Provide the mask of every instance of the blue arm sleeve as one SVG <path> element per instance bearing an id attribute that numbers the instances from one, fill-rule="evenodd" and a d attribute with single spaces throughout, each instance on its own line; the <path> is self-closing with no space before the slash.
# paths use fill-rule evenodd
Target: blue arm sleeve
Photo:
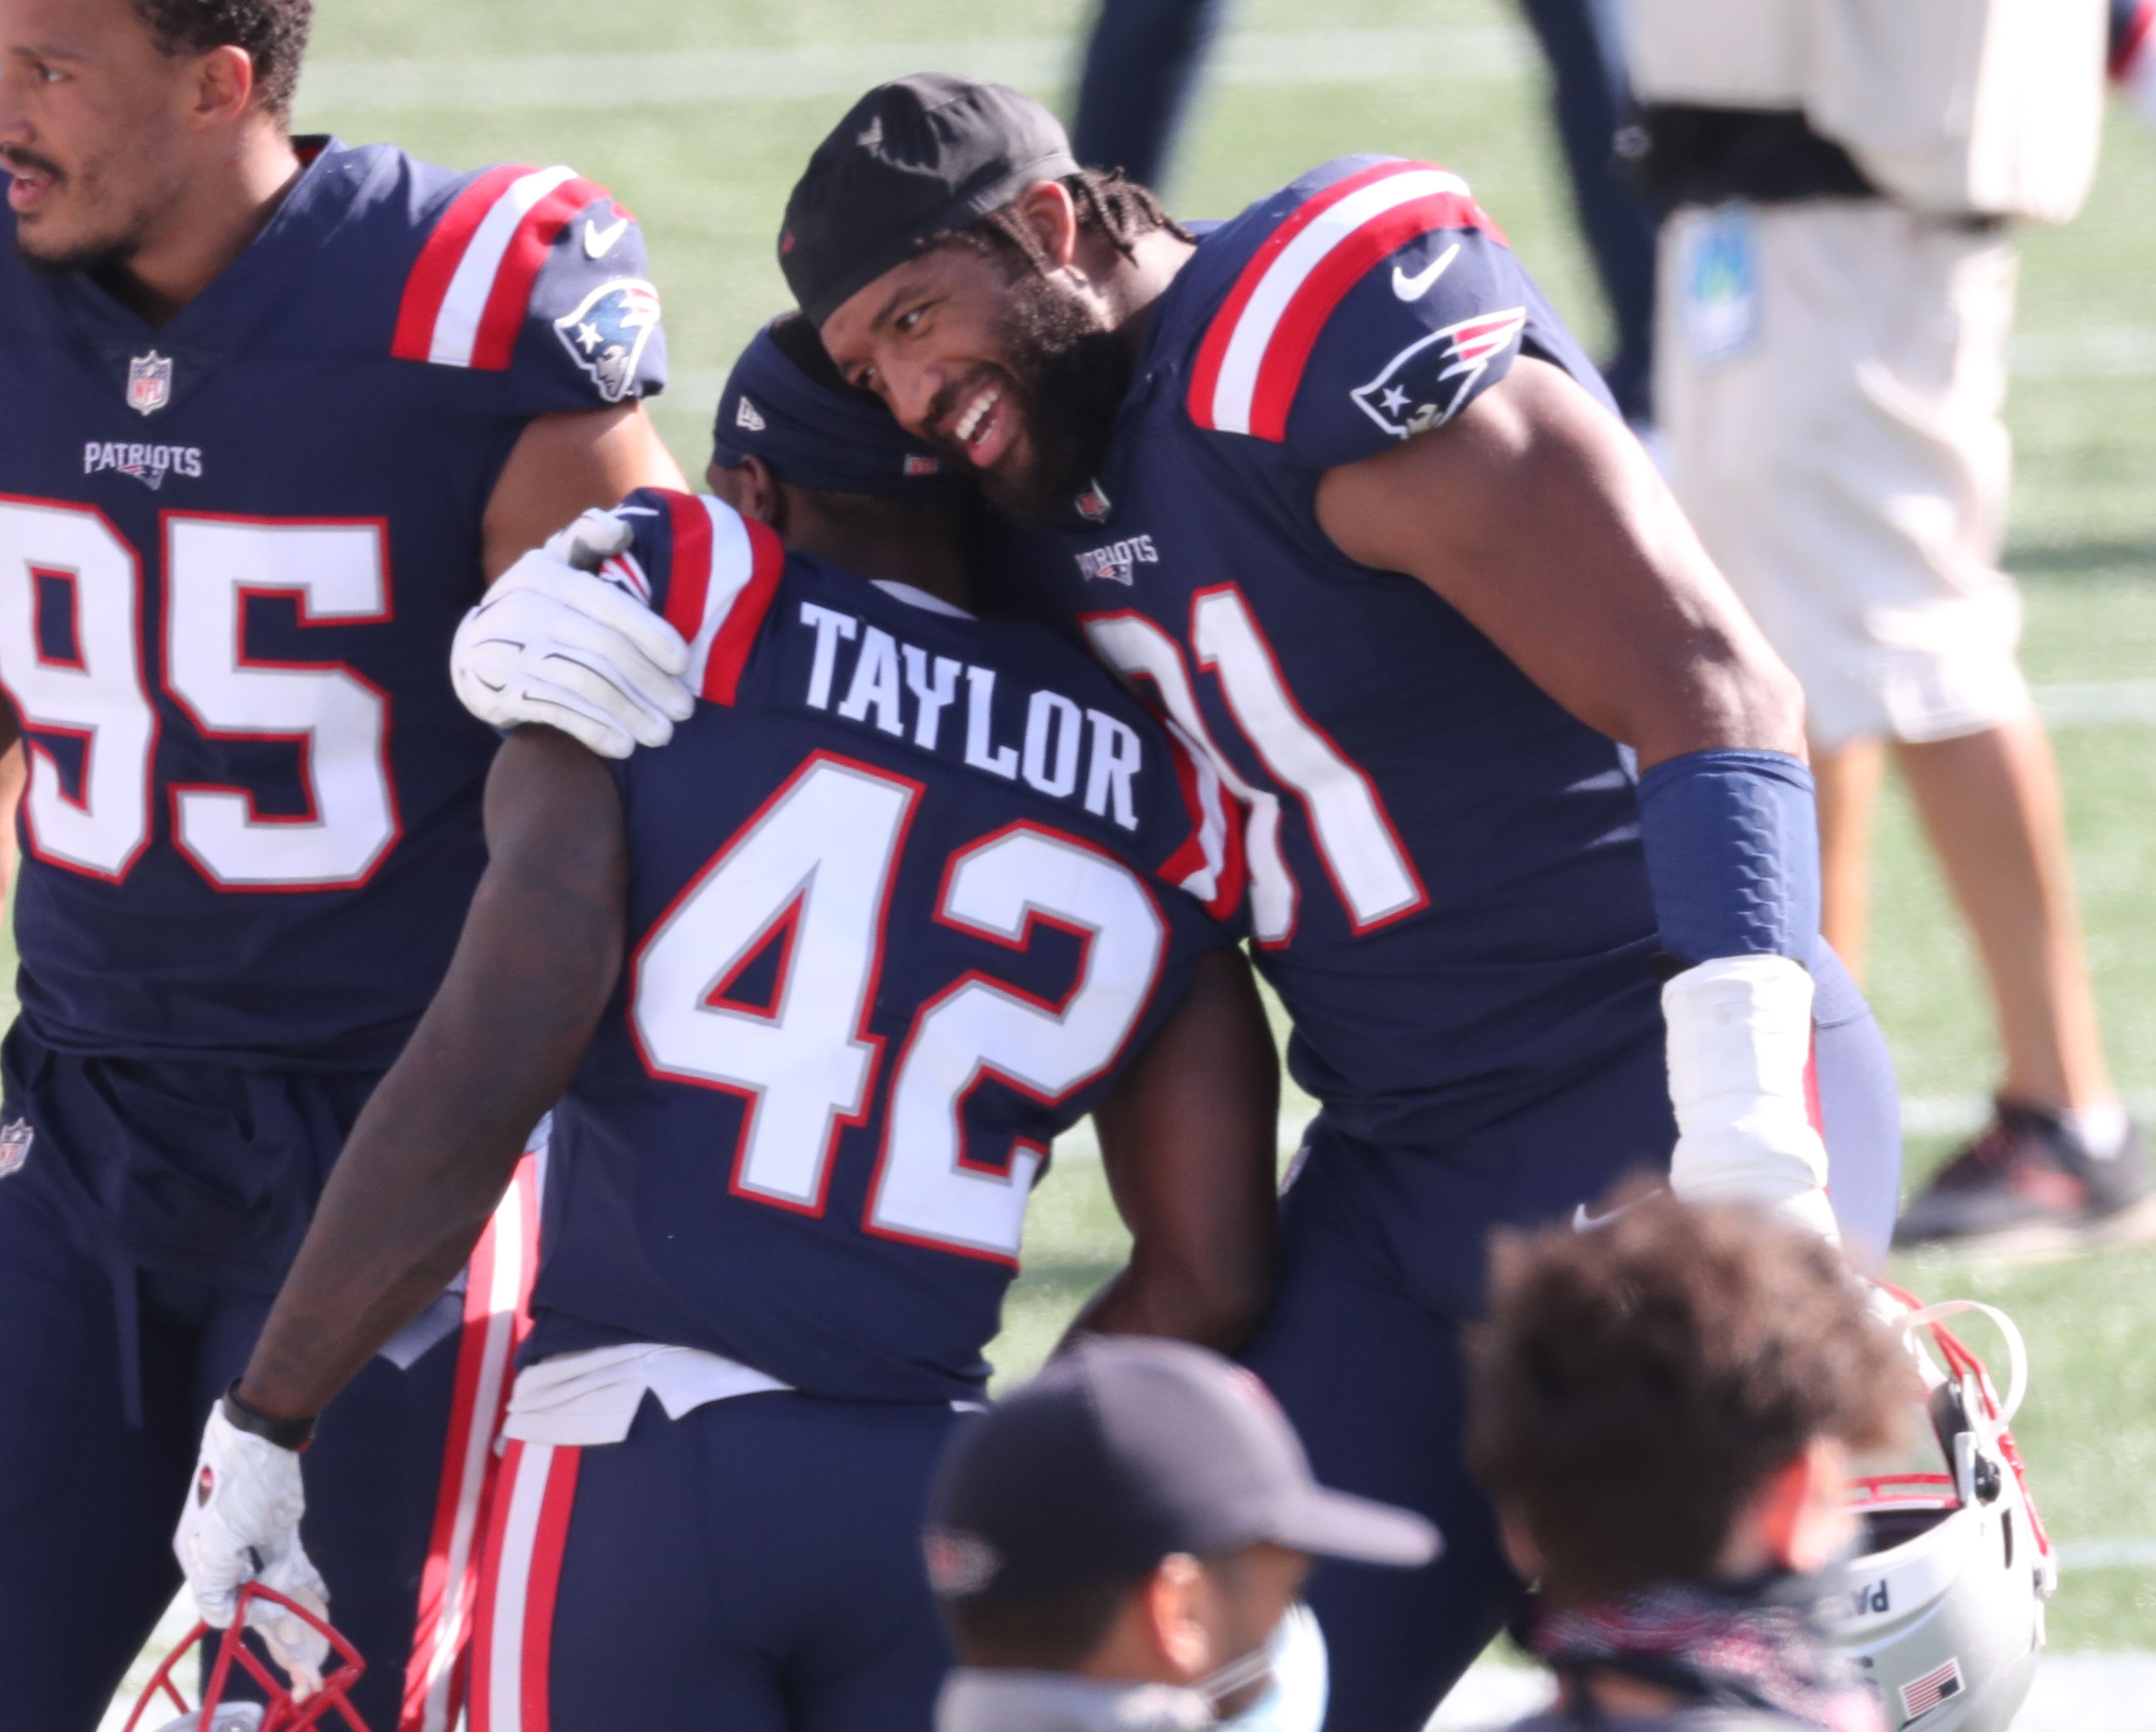
<path id="1" fill-rule="evenodd" d="M 1814 780 L 1808 768 L 1793 756 L 1758 751 L 1713 750 L 1670 758 L 1641 775 L 1639 786 L 1642 840 L 1650 887 L 1665 949 L 1686 965 L 1740 954 L 1774 953 L 1810 962 L 1820 917 L 1820 866 Z"/>

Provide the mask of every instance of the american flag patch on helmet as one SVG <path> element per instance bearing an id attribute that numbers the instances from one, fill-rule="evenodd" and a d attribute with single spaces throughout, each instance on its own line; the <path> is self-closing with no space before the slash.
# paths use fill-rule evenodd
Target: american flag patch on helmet
<path id="1" fill-rule="evenodd" d="M 1962 1693 L 1964 1683 L 1958 1660 L 1950 1657 L 1944 1663 L 1903 1685 L 1900 1691 L 1905 1722 L 1917 1718 L 1947 1699 Z"/>

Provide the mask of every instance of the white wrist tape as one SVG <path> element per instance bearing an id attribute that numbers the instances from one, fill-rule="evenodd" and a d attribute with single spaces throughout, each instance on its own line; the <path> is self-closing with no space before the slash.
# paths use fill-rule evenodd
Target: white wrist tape
<path id="1" fill-rule="evenodd" d="M 1671 1095 L 1680 1132 L 1670 1171 L 1672 1190 L 1689 1201 L 1749 1201 L 1802 1221 L 1830 1238 L 1836 1236 L 1825 1196 L 1827 1151 L 1810 1118 L 1806 1076 L 1811 1055 L 1813 984 L 1808 971 L 1791 959 L 1776 955 L 1748 955 L 1709 961 L 1676 975 L 1663 989 Z"/>

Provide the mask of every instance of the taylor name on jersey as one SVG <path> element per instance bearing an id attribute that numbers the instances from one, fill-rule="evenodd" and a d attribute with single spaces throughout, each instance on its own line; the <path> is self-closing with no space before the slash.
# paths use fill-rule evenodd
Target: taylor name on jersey
<path id="1" fill-rule="evenodd" d="M 1215 781 L 1083 652 L 1042 629 L 978 620 L 930 597 L 796 555 L 715 499 L 639 492 L 621 511 L 637 539 L 607 570 L 657 606 L 690 643 L 697 710 L 667 748 L 613 764 L 629 838 L 629 954 L 618 994 L 556 1119 L 532 1356 L 641 1339 L 718 1352 L 804 1391 L 853 1399 L 932 1401 L 977 1395 L 1032 1188 L 1054 1138 L 1088 1112 L 1179 1000 L 1200 952 L 1233 940 L 1199 899 L 1227 911 L 1240 899 L 1237 861 Z"/>

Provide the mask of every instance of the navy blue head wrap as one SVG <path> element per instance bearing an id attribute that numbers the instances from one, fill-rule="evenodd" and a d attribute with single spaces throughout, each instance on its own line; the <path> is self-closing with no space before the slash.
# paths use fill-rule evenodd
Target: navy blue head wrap
<path id="1" fill-rule="evenodd" d="M 885 409 L 813 378 L 781 348 L 768 326 L 758 332 L 736 362 L 720 399 L 714 430 L 714 460 L 724 467 L 737 468 L 750 454 L 761 458 L 780 480 L 804 489 L 905 497 L 935 497 L 961 491 L 966 481 L 951 473 L 955 465 L 905 432 Z"/>

